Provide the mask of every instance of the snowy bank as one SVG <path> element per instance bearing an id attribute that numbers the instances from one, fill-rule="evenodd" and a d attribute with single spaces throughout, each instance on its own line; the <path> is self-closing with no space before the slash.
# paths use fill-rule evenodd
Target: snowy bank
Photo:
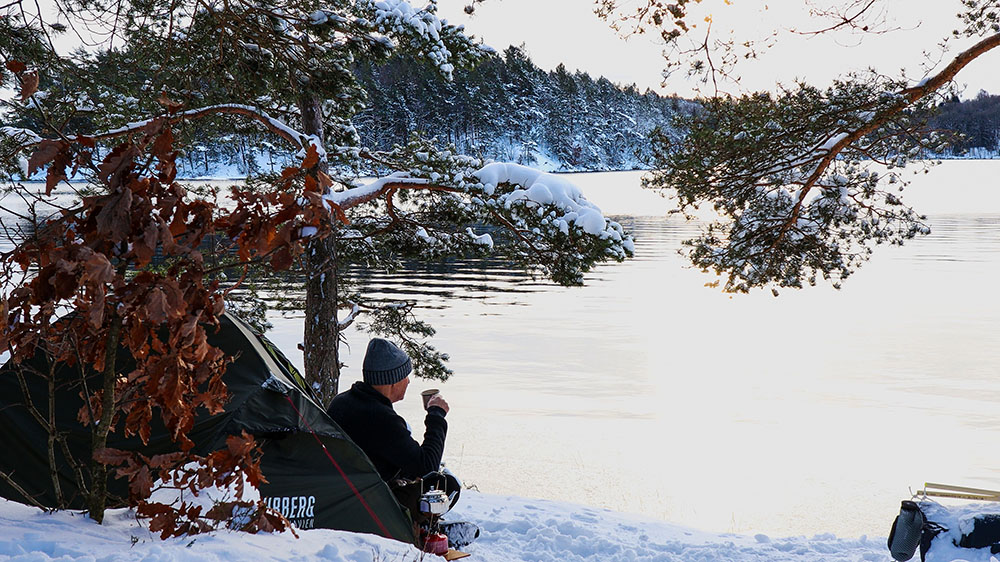
<path id="1" fill-rule="evenodd" d="M 446 518 L 476 522 L 483 528 L 483 536 L 464 550 L 472 554 L 470 562 L 642 561 L 679 562 L 751 561 L 756 562 L 813 561 L 873 562 L 890 560 L 884 538 L 841 539 L 827 534 L 810 537 L 781 538 L 707 533 L 655 520 L 601 509 L 550 501 L 484 494 L 465 490 L 460 503 Z M 161 541 L 141 526 L 127 509 L 110 511 L 104 525 L 99 527 L 82 514 L 65 512 L 50 514 L 0 498 L 0 560 L 43 562 L 52 560 L 85 561 L 146 560 L 150 561 L 317 560 L 353 562 L 444 560 L 432 555 L 423 556 L 413 547 L 379 537 L 328 530 L 299 531 L 298 540 L 289 533 L 252 535 L 225 531 L 207 535 Z"/>

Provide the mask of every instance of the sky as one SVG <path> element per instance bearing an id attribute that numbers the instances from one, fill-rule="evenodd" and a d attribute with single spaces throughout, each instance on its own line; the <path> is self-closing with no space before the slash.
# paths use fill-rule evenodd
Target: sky
<path id="1" fill-rule="evenodd" d="M 959 1 L 880 0 L 881 11 L 888 33 L 857 35 L 847 34 L 807 37 L 791 32 L 826 27 L 808 16 L 808 4 L 838 4 L 830 0 L 810 2 L 731 0 L 728 6 L 721 0 L 705 0 L 695 8 L 701 11 L 690 21 L 701 22 L 706 15 L 712 15 L 714 33 L 732 33 L 741 40 L 766 38 L 775 30 L 776 43 L 756 61 L 741 63 L 741 86 L 726 85 L 721 89 L 734 93 L 744 90 L 772 89 L 777 82 L 788 84 L 801 77 L 819 86 L 827 85 L 838 75 L 871 67 L 893 77 L 904 67 L 915 83 L 925 75 L 920 66 L 926 59 L 923 52 L 937 52 L 938 43 L 960 24 L 956 15 L 961 7 Z M 486 0 L 471 17 L 463 12 L 467 0 L 438 0 L 439 15 L 455 25 L 465 25 L 467 31 L 498 50 L 523 43 L 535 64 L 550 70 L 561 62 L 568 68 L 585 71 L 596 77 L 601 74 L 615 82 L 653 88 L 660 93 L 694 96 L 699 84 L 676 73 L 661 87 L 662 49 L 649 34 L 622 38 L 594 13 L 592 0 Z M 974 97 L 981 89 L 1000 94 L 1000 53 L 990 53 L 968 66 L 956 79 L 964 87 L 962 98 Z M 950 54 L 939 68 L 974 40 L 950 41 Z"/>

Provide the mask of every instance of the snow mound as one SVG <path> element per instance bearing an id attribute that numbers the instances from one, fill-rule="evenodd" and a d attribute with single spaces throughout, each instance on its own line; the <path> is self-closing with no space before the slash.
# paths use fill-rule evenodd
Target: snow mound
<path id="1" fill-rule="evenodd" d="M 779 538 L 707 533 L 660 521 L 601 509 L 551 501 L 484 494 L 465 490 L 458 507 L 445 518 L 470 521 L 482 526 L 482 537 L 465 549 L 475 562 L 605 562 L 609 561 L 660 562 L 757 562 L 824 561 L 853 562 L 889 560 L 884 538 L 840 539 L 830 534 L 807 537 Z M 375 560 L 420 560 L 420 553 L 412 546 L 374 536 L 319 529 L 300 531 L 298 540 L 291 533 L 251 535 L 227 531 L 161 541 L 141 525 L 129 510 L 111 510 L 100 527 L 84 515 L 70 512 L 48 513 L 0 498 L 0 559 L 40 562 L 143 560 L 166 562 L 190 560 L 228 562 L 235 560 L 323 560 L 337 562 L 371 562 Z"/>

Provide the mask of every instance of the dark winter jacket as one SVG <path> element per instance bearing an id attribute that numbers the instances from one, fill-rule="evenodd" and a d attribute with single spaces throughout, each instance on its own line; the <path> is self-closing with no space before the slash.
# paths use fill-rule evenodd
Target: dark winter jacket
<path id="1" fill-rule="evenodd" d="M 333 399 L 328 410 L 329 415 L 367 455 L 383 479 L 387 481 L 397 478 L 415 479 L 440 468 L 447 429 L 444 410 L 438 407 L 431 407 L 425 418 L 425 431 L 422 445 L 414 440 L 403 418 L 396 414 L 389 399 L 366 383 L 358 381 L 349 390 L 338 395 Z"/>

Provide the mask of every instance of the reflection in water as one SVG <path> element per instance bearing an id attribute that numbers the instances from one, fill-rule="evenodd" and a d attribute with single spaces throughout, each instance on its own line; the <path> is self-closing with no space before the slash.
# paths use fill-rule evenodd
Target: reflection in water
<path id="1" fill-rule="evenodd" d="M 503 260 L 488 259 L 454 259 L 439 263 L 407 263 L 400 270 L 390 273 L 353 267 L 344 272 L 344 277 L 369 298 L 389 300 L 410 300 L 418 302 L 417 309 L 447 309 L 452 299 L 468 299 L 481 301 L 490 306 L 528 304 L 526 300 L 517 297 L 522 294 L 551 291 L 553 287 L 552 282 L 516 268 Z M 681 240 L 695 236 L 698 226 L 677 219 L 669 220 L 663 217 L 615 216 L 611 219 L 618 221 L 636 237 L 636 255 L 632 262 L 658 262 L 677 252 Z M 587 276 L 588 285 L 606 280 L 609 265 L 599 267 Z"/>

